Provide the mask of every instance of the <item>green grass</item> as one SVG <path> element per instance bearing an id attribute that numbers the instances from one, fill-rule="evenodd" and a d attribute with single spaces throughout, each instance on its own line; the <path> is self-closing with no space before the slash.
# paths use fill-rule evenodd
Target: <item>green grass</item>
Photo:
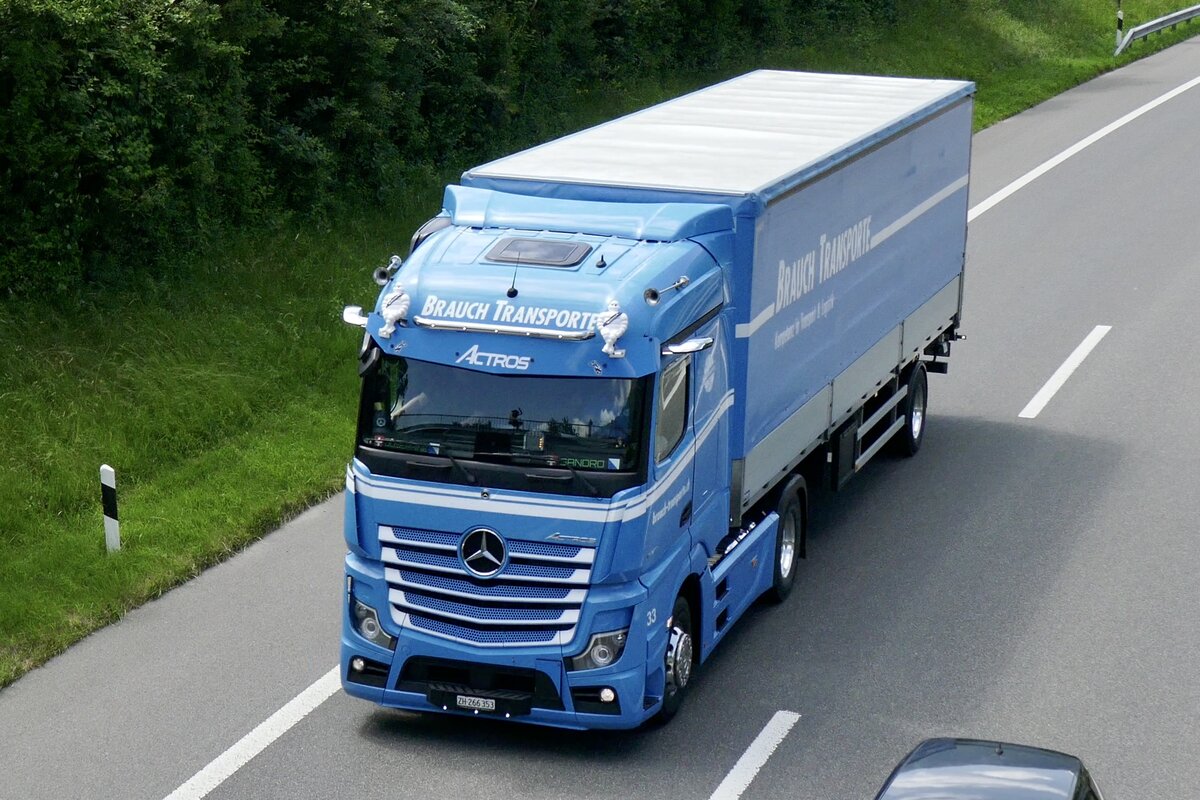
<path id="1" fill-rule="evenodd" d="M 338 321 L 343 303 L 371 304 L 375 293 L 368 272 L 393 252 L 405 252 L 409 233 L 440 204 L 436 181 L 416 181 L 403 207 L 344 214 L 324 227 L 297 221 L 219 242 L 209 252 L 184 260 L 165 279 L 136 278 L 131 284 L 55 306 L 27 300 L 0 305 L 0 668 L 1 687 L 85 635 L 241 548 L 303 507 L 338 490 L 352 439 L 358 336 Z M 971 78 L 978 83 L 977 126 L 990 124 L 1122 63 L 1200 31 L 1200 23 L 1134 46 L 1132 53 L 1113 61 L 1113 4 L 1096 0 L 965 0 L 954 4 L 927 0 L 911 6 L 894 26 L 878 31 L 859 31 L 803 47 L 779 49 L 711 73 L 598 91 L 582 98 L 571 124 L 578 128 L 755 66 Z M 110 462 L 118 471 L 124 549 L 116 555 L 104 554 L 97 467 Z M 1129 25 L 1175 9 L 1183 0 L 1125 0 Z"/>
<path id="2" fill-rule="evenodd" d="M 6 344 L 0 374 L 0 562 L 0 683 L 5 683 L 121 613 L 225 557 L 296 512 L 338 489 L 351 442 L 357 336 L 339 322 L 343 302 L 370 303 L 375 292 L 366 267 L 407 245 L 408 233 L 426 210 L 411 208 L 360 216 L 322 231 L 300 225 L 227 243 L 214 255 L 182 264 L 169 280 L 142 282 L 63 309 L 28 303 L 0 308 L 0 340 Z M 117 555 L 104 554 L 97 468 L 104 461 L 117 468 L 123 548 Z"/>
<path id="3" fill-rule="evenodd" d="M 1111 58 L 1115 45 L 1115 3 L 1110 0 L 964 0 L 957 2 L 914 2 L 895 27 L 880 34 L 861 34 L 854 49 L 827 50 L 815 47 L 781 52 L 768 58 L 769 65 L 833 71 L 856 71 L 865 63 L 870 71 L 903 75 L 968 78 L 977 81 L 976 128 L 985 127 L 1113 68 L 1200 32 L 1200 21 L 1136 43 L 1118 59 Z M 1188 5 L 1184 0 L 1124 0 L 1126 29 Z"/>

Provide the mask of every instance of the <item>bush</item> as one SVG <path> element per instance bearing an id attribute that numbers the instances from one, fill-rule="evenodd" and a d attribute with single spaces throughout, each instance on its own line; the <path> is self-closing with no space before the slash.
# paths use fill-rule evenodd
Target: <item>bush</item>
<path id="1" fill-rule="evenodd" d="M 0 0 L 0 216 L 0 294 L 70 294 L 75 286 L 119 282 L 135 269 L 160 269 L 171 254 L 205 243 L 213 231 L 229 225 L 260 224 L 283 213 L 321 214 L 332 203 L 386 201 L 404 188 L 406 174 L 494 154 L 562 131 L 580 94 L 635 77 L 727 69 L 767 45 L 798 40 L 823 29 L 850 29 L 891 18 L 893 0 L 310 0 Z"/>
<path id="2" fill-rule="evenodd" d="M 0 285 L 16 292 L 63 290 L 76 282 L 115 273 L 132 263 L 157 259 L 166 246 L 196 239 L 213 223 L 237 219 L 240 211 L 255 207 L 258 166 L 248 133 L 240 47 L 229 39 L 217 7 L 201 2 L 49 2 L 9 0 L 0 7 L 0 167 L 5 190 L 0 197 L 0 214 L 7 221 L 0 233 Z"/>

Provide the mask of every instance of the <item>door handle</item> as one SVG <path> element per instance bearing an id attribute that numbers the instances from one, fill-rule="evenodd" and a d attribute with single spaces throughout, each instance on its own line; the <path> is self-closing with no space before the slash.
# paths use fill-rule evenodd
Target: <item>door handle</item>
<path id="1" fill-rule="evenodd" d="M 682 510 L 679 523 L 680 527 L 686 526 L 690 521 L 692 514 L 693 503 L 690 500 L 689 501 Z"/>

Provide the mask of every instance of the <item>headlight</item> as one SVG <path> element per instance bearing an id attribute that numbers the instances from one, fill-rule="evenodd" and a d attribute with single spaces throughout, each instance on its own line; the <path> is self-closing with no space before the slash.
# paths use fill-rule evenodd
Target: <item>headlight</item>
<path id="1" fill-rule="evenodd" d="M 585 651 L 580 655 L 567 659 L 568 669 L 572 671 L 593 669 L 606 667 L 616 662 L 622 655 L 627 639 L 628 629 L 623 630 L 594 634 L 591 638 Z"/>
<path id="2" fill-rule="evenodd" d="M 395 644 L 395 639 L 386 633 L 381 626 L 375 609 L 353 598 L 353 609 L 354 627 L 360 635 L 373 643 L 390 650 L 394 650 Z"/>

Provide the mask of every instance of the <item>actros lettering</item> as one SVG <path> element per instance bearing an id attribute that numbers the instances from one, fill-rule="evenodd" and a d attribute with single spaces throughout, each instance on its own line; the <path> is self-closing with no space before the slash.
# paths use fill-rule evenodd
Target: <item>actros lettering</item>
<path id="1" fill-rule="evenodd" d="M 521 356 L 497 353 L 481 352 L 477 344 L 471 347 L 457 359 L 456 363 L 468 363 L 474 366 L 480 366 L 497 367 L 512 370 L 527 370 L 532 362 L 532 358 L 528 356 Z"/>

